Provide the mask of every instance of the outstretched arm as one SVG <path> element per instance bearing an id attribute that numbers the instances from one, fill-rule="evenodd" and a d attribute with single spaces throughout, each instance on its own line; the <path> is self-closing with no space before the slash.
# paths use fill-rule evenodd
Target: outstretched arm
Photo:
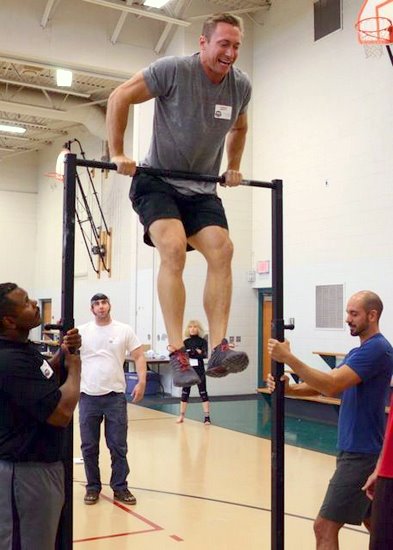
<path id="1" fill-rule="evenodd" d="M 285 395 L 296 397 L 294 396 L 302 397 L 320 395 L 320 392 L 312 388 L 306 383 L 293 384 L 289 385 L 289 377 L 285 375 L 281 376 L 281 380 L 285 382 L 285 387 L 284 391 Z M 276 383 L 274 377 L 269 373 L 266 381 L 268 390 L 272 393 L 274 392 L 276 387 Z"/>
<path id="2" fill-rule="evenodd" d="M 348 388 L 358 384 L 363 380 L 347 365 L 343 365 L 338 369 L 334 369 L 328 373 L 323 372 L 308 366 L 291 353 L 288 341 L 280 342 L 274 339 L 269 339 L 268 346 L 269 353 L 274 360 L 287 364 L 305 383 L 319 393 L 328 396 L 335 396 Z"/>

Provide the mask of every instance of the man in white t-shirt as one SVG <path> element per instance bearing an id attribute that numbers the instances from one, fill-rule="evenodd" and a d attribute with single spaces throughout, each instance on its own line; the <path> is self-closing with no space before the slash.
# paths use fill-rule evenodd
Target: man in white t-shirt
<path id="1" fill-rule="evenodd" d="M 101 488 L 99 460 L 100 426 L 104 419 L 106 443 L 110 451 L 112 472 L 110 482 L 114 495 L 114 499 L 130 505 L 136 504 L 136 497 L 128 490 L 127 479 L 129 469 L 127 458 L 127 414 L 125 393 L 126 385 L 123 367 L 126 354 L 130 354 L 135 363 L 138 381 L 132 393 L 132 402 L 136 403 L 143 398 L 146 385 L 146 361 L 140 341 L 131 328 L 126 324 L 113 320 L 110 315 L 111 307 L 109 299 L 105 294 L 99 293 L 91 297 L 91 310 L 95 319 L 77 328 L 82 336 L 81 356 L 82 366 L 79 410 L 81 446 L 87 482 L 84 500 L 85 504 L 97 504 Z"/>

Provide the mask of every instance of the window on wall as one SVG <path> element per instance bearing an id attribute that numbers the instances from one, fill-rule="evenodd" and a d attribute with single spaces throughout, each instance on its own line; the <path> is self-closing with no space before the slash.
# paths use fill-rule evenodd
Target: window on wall
<path id="1" fill-rule="evenodd" d="M 314 3 L 314 40 L 316 41 L 324 37 L 333 32 L 342 28 L 342 0 L 316 0 Z"/>
<path id="2" fill-rule="evenodd" d="M 344 321 L 343 317 L 344 311 L 344 305 L 343 300 L 344 290 L 342 284 L 336 285 L 324 285 L 316 286 L 316 328 L 342 329 L 344 325 Z"/>

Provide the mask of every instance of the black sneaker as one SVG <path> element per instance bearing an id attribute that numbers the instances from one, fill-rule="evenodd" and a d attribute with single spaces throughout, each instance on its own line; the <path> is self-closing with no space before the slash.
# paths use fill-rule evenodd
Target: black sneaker
<path id="1" fill-rule="evenodd" d="M 85 494 L 84 499 L 84 503 L 87 505 L 93 505 L 97 503 L 99 499 L 99 491 L 88 489 Z"/>
<path id="2" fill-rule="evenodd" d="M 169 355 L 171 370 L 172 368 L 173 385 L 177 387 L 188 387 L 197 384 L 201 382 L 200 378 L 194 369 L 190 366 L 188 354 L 186 352 L 184 346 L 182 349 L 176 350 Z"/>
<path id="3" fill-rule="evenodd" d="M 137 502 L 136 497 L 127 489 L 123 489 L 125 490 L 118 491 L 114 491 L 114 500 L 122 502 L 129 505 L 135 505 Z"/>
<path id="4" fill-rule="evenodd" d="M 223 377 L 231 373 L 235 373 L 240 372 L 246 369 L 249 363 L 249 359 L 246 353 L 241 351 L 236 351 L 230 348 L 227 340 L 224 338 L 220 345 L 216 346 L 213 350 L 207 366 L 206 375 L 213 377 Z"/>

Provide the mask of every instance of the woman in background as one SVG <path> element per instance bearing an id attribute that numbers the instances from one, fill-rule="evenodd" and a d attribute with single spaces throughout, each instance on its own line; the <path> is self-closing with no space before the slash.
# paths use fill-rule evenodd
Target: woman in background
<path id="1" fill-rule="evenodd" d="M 198 386 L 199 393 L 202 401 L 202 405 L 204 413 L 204 424 L 211 424 L 209 413 L 209 400 L 206 387 L 206 377 L 205 373 L 204 360 L 207 357 L 208 349 L 207 339 L 203 338 L 204 330 L 200 322 L 196 320 L 190 320 L 184 332 L 185 338 L 184 345 L 190 359 L 190 364 L 197 373 L 200 378 L 200 382 Z M 180 407 L 180 415 L 176 422 L 181 424 L 184 420 L 186 410 L 190 394 L 191 387 L 187 386 L 182 388 Z"/>

